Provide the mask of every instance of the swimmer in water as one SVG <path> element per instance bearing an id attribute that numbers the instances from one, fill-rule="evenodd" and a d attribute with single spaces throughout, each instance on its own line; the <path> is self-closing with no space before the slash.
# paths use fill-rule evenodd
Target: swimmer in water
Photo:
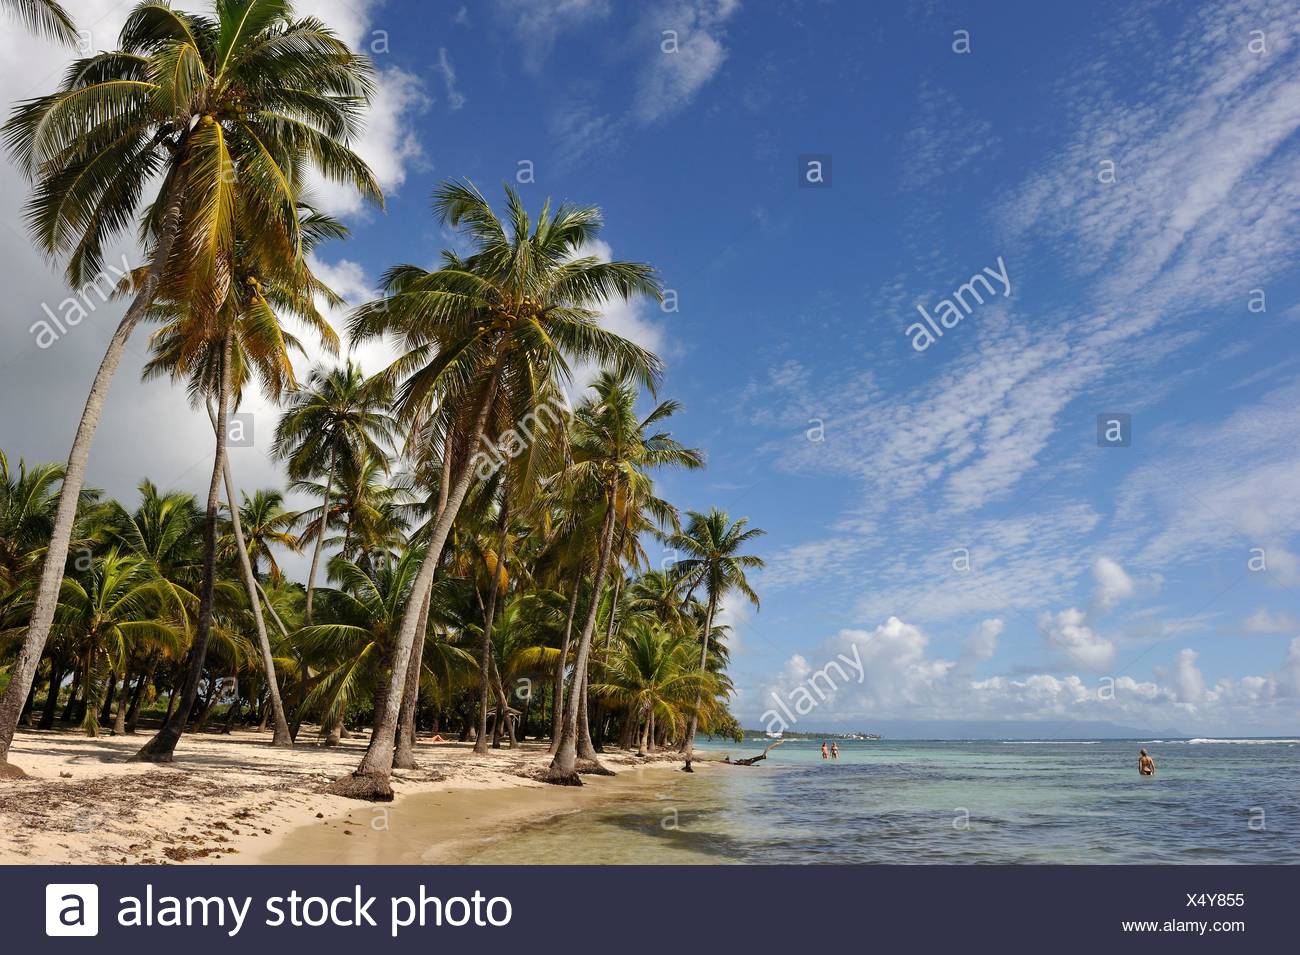
<path id="1" fill-rule="evenodd" d="M 828 758 L 828 748 L 824 740 L 821 745 L 821 758 L 824 760 Z"/>
<path id="2" fill-rule="evenodd" d="M 1155 772 L 1155 764 L 1152 758 L 1148 754 L 1144 748 L 1140 750 L 1140 755 L 1138 767 L 1140 775 L 1145 776 L 1154 776 Z"/>

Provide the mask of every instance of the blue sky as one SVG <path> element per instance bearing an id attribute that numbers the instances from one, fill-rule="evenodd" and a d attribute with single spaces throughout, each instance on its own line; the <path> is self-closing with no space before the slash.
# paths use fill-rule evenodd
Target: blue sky
<path id="1" fill-rule="evenodd" d="M 652 262 L 677 296 L 677 312 L 647 304 L 611 309 L 611 324 L 663 353 L 669 369 L 662 391 L 686 404 L 674 430 L 709 455 L 707 472 L 663 477 L 663 492 L 684 508 L 722 507 L 764 528 L 761 612 L 729 602 L 737 712 L 748 727 L 842 653 L 864 662 L 801 719 L 799 728 L 870 728 L 886 720 L 1098 720 L 1205 735 L 1294 734 L 1300 729 L 1300 279 L 1292 266 L 1300 243 L 1300 17 L 1290 3 L 1002 4 L 544 0 L 469 4 L 322 0 L 310 6 L 376 57 L 383 84 L 364 147 L 391 193 L 386 214 L 360 208 L 331 186 L 320 199 L 350 219 L 353 239 L 322 251 L 321 267 L 357 302 L 392 263 L 430 263 L 450 240 L 431 220 L 428 197 L 436 180 L 463 175 L 490 191 L 532 169 L 520 191 L 534 207 L 550 196 L 601 205 L 607 222 L 602 253 Z M 10 327 L 1 444 L 32 459 L 61 457 L 108 323 L 40 352 Z M 188 486 L 203 481 L 201 424 L 165 385 L 137 386 L 125 368 L 90 479 L 122 495 L 146 472 Z M 907 329 L 987 267 L 1007 277 L 923 352 Z M 26 310 L 57 294 L 57 275 L 29 262 L 11 230 L 1 238 Z M 1098 448 L 1097 416 L 1130 414 L 1131 446 Z M 127 5 L 88 0 L 70 5 L 109 37 Z M 27 375 L 50 395 L 36 426 L 11 401 Z M 828 188 L 800 188 L 800 157 L 830 156 Z M 270 464 L 254 449 L 236 463 L 245 483 L 275 480 Z M 33 85 L 31 71 L 5 66 L 0 89 L 11 100 Z M 22 190 L 6 168 L 0 198 L 11 226 Z M 158 428 L 193 436 L 158 449 Z"/>

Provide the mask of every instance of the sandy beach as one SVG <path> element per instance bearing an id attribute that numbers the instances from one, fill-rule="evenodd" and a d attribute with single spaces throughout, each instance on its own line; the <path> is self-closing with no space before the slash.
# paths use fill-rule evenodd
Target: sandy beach
<path id="1" fill-rule="evenodd" d="M 326 784 L 356 767 L 367 737 L 355 736 L 337 747 L 319 746 L 315 732 L 303 727 L 304 743 L 292 750 L 271 749 L 268 734 L 241 732 L 184 737 L 173 765 L 137 764 L 124 761 L 145 741 L 143 736 L 89 738 L 73 732 L 20 733 L 10 760 L 33 777 L 22 782 L 0 782 L 0 864 L 337 863 L 433 863 L 457 861 L 477 843 L 488 842 L 518 826 L 535 823 L 654 785 L 680 766 L 680 758 L 667 753 L 645 759 L 618 751 L 601 757 L 615 777 L 586 777 L 582 788 L 548 786 L 537 779 L 550 761 L 543 742 L 476 756 L 469 744 L 420 742 L 417 769 L 394 773 L 395 802 L 388 804 L 361 803 L 324 793 Z"/>

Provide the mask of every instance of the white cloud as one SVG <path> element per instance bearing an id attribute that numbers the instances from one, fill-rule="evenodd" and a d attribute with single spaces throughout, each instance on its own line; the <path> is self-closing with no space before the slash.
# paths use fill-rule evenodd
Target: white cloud
<path id="1" fill-rule="evenodd" d="M 1117 562 L 1105 555 L 1097 559 L 1093 567 L 1093 574 L 1096 585 L 1094 601 L 1102 610 L 1111 609 L 1118 603 L 1135 595 L 1136 585 L 1132 579 Z"/>
<path id="2" fill-rule="evenodd" d="M 999 618 L 991 618 L 982 621 L 976 630 L 966 641 L 963 647 L 963 661 L 968 662 L 977 662 L 991 659 L 995 654 L 999 638 L 1004 629 L 1004 621 Z"/>
<path id="3" fill-rule="evenodd" d="M 1183 648 L 1163 673 L 1166 683 L 1121 676 L 1111 681 L 1071 674 L 998 675 L 974 680 L 967 668 L 928 654 L 929 639 L 920 628 L 894 617 L 872 630 L 842 629 L 811 652 L 791 655 L 757 695 L 741 694 L 736 701 L 737 714 L 749 725 L 760 725 L 761 713 L 773 706 L 772 693 L 784 700 L 832 660 L 860 660 L 864 678 L 859 684 L 855 667 L 843 666 L 849 676 L 799 719 L 796 729 L 833 726 L 860 729 L 874 720 L 1037 721 L 1059 734 L 1075 721 L 1102 721 L 1151 729 L 1182 728 L 1193 734 L 1225 735 L 1290 732 L 1300 712 L 1300 636 L 1293 640 L 1279 668 L 1271 673 L 1220 680 L 1209 687 L 1197 666 L 1198 653 Z M 994 620 L 981 627 L 986 636 L 996 629 Z"/>
<path id="4" fill-rule="evenodd" d="M 609 0 L 498 0 L 498 6 L 504 16 L 511 21 L 523 51 L 525 67 L 531 71 L 540 70 L 550 56 L 558 36 L 564 31 L 589 22 L 608 17 L 611 7 Z"/>
<path id="5" fill-rule="evenodd" d="M 1173 688 L 1179 702 L 1192 704 L 1202 701 L 1206 692 L 1204 679 L 1196 664 L 1199 654 L 1195 651 L 1189 648 L 1180 651 L 1176 660 L 1172 676 Z"/>
<path id="6" fill-rule="evenodd" d="M 454 111 L 462 109 L 466 102 L 466 97 L 456 88 L 456 74 L 445 48 L 439 48 L 438 55 L 438 60 L 435 64 L 434 68 L 443 78 L 446 96 L 449 108 Z"/>
<path id="7" fill-rule="evenodd" d="M 633 110 L 641 123 L 655 123 L 686 107 L 719 70 L 726 58 L 724 23 L 740 8 L 739 0 L 677 0 L 645 18 L 646 29 L 652 26 L 657 30 L 658 48 L 641 76 Z"/>
<path id="8" fill-rule="evenodd" d="M 1062 653 L 1072 665 L 1094 672 L 1105 672 L 1112 664 L 1117 650 L 1114 643 L 1098 634 L 1087 625 L 1084 612 L 1075 608 L 1069 608 L 1054 615 L 1044 614 L 1040 617 L 1039 626 L 1049 645 Z"/>
<path id="9" fill-rule="evenodd" d="M 1265 607 L 1260 607 L 1242 622 L 1242 627 L 1247 633 L 1256 634 L 1276 634 L 1300 632 L 1300 621 L 1292 614 L 1286 611 L 1280 611 L 1274 612 Z"/>

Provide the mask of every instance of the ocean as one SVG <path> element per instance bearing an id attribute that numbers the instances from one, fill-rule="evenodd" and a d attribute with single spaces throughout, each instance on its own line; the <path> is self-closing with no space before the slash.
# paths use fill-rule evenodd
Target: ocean
<path id="1" fill-rule="evenodd" d="M 508 838 L 471 848 L 459 861 L 471 863 L 998 864 L 1300 864 L 1300 740 L 1197 740 L 957 741 L 840 741 L 840 760 L 822 761 L 818 741 L 787 741 L 755 767 L 712 766 L 694 775 L 666 772 L 663 785 L 616 797 L 587 809 L 511 832 Z M 739 757 L 757 755 L 764 743 L 733 744 L 701 739 L 696 749 Z M 1158 763 L 1155 778 L 1140 778 L 1135 765 L 1144 746 Z"/>

